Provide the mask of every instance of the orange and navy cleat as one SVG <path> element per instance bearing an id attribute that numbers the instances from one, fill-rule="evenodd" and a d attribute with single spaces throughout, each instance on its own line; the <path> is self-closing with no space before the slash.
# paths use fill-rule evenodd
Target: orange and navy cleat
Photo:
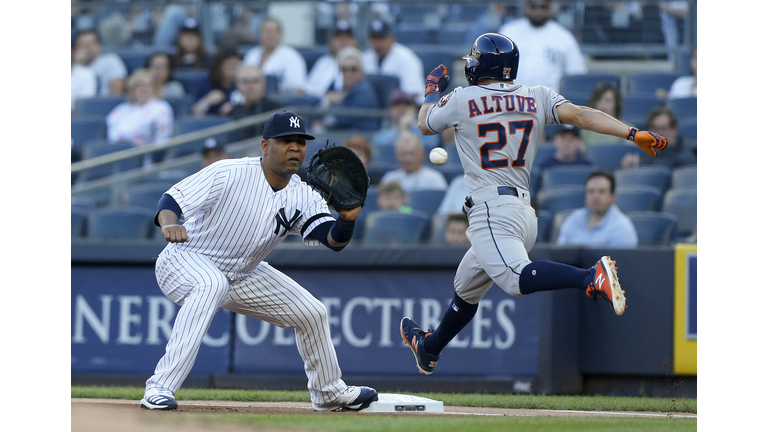
<path id="1" fill-rule="evenodd" d="M 419 325 L 409 318 L 405 316 L 401 321 L 400 326 L 400 330 L 402 338 L 412 351 L 416 360 L 419 372 L 428 375 L 433 373 L 440 356 L 431 354 L 425 351 L 424 342 L 427 336 L 431 334 L 422 330 Z"/>
<path id="2" fill-rule="evenodd" d="M 618 279 L 616 262 L 612 260 L 609 256 L 603 256 L 596 264 L 593 268 L 595 269 L 593 282 L 588 287 L 586 291 L 587 296 L 596 299 L 600 297 L 611 303 L 614 311 L 618 315 L 622 315 L 626 308 L 625 291 L 622 290 Z"/>

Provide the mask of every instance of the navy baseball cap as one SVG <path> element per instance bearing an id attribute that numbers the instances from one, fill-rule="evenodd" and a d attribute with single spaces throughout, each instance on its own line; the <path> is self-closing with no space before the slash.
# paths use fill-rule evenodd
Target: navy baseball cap
<path id="1" fill-rule="evenodd" d="M 553 136 L 566 132 L 570 132 L 580 137 L 580 129 L 577 127 L 570 125 L 564 124 L 560 124 L 562 125 L 559 125 L 554 129 Z"/>
<path id="2" fill-rule="evenodd" d="M 378 19 L 371 21 L 369 28 L 369 37 L 373 37 L 380 38 L 387 36 L 393 33 L 392 29 L 389 24 L 385 21 Z"/>
<path id="3" fill-rule="evenodd" d="M 336 24 L 333 33 L 334 36 L 341 34 L 347 34 L 354 37 L 352 27 L 349 21 L 343 20 L 339 20 Z"/>
<path id="4" fill-rule="evenodd" d="M 206 153 L 213 150 L 214 151 L 225 152 L 223 143 L 221 143 L 214 137 L 209 137 L 204 140 L 203 145 L 202 154 Z"/>
<path id="5" fill-rule="evenodd" d="M 189 17 L 184 20 L 181 27 L 180 32 L 191 32 L 200 33 L 199 25 L 197 21 L 193 18 Z"/>
<path id="6" fill-rule="evenodd" d="M 305 121 L 302 117 L 295 113 L 287 111 L 283 111 L 273 115 L 265 122 L 263 130 L 263 139 L 268 139 L 282 136 L 293 135 L 298 135 L 303 136 L 309 140 L 314 140 L 315 137 L 306 133 L 305 125 Z"/>

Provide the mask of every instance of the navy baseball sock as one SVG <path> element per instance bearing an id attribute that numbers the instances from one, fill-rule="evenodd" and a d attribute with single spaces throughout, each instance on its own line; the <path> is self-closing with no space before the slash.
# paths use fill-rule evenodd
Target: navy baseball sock
<path id="1" fill-rule="evenodd" d="M 424 347 L 427 352 L 434 355 L 439 355 L 442 350 L 473 318 L 478 308 L 478 304 L 470 304 L 463 300 L 454 292 L 454 298 L 449 308 L 445 313 L 437 329 L 432 332 L 430 336 L 425 339 L 424 343 Z"/>
<path id="2" fill-rule="evenodd" d="M 533 262 L 524 267 L 519 279 L 520 292 L 523 294 L 529 294 L 533 292 L 555 290 L 567 288 L 571 288 L 586 289 L 588 285 L 592 282 L 594 275 L 594 269 L 582 269 L 559 263 L 542 260 Z"/>

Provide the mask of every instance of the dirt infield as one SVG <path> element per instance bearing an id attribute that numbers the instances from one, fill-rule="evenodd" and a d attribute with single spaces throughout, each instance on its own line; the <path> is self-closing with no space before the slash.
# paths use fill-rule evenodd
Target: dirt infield
<path id="1" fill-rule="evenodd" d="M 106 430 L 113 432 L 162 432 L 177 430 L 181 427 L 188 432 L 210 431 L 210 425 L 186 418 L 183 413 L 207 413 L 270 414 L 343 415 L 377 415 L 389 416 L 412 415 L 439 415 L 522 416 L 655 417 L 696 418 L 696 414 L 674 413 L 570 411 L 459 407 L 446 406 L 442 414 L 412 413 L 395 413 L 315 412 L 308 402 L 245 402 L 223 401 L 180 401 L 178 410 L 163 414 L 162 418 L 157 417 L 159 413 L 140 409 L 138 401 L 107 399 L 83 399 L 71 398 L 71 407 L 72 431 L 85 432 L 98 432 Z M 218 423 L 217 432 L 239 432 L 253 429 L 244 425 L 226 424 Z M 287 429 L 278 429 L 283 432 Z"/>

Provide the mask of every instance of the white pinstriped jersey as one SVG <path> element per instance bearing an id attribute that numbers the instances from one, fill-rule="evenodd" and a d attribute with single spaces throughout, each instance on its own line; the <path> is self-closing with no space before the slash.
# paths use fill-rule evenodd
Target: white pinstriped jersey
<path id="1" fill-rule="evenodd" d="M 265 178 L 260 158 L 246 158 L 219 161 L 182 180 L 167 191 L 180 206 L 190 241 L 185 243 L 170 243 L 165 247 L 206 255 L 232 281 L 250 273 L 287 235 L 301 235 L 305 244 L 316 245 L 320 243 L 307 235 L 321 223 L 334 220 L 325 201 L 320 194 L 294 174 L 286 187 L 275 192 Z"/>
<path id="2" fill-rule="evenodd" d="M 494 83 L 464 88 L 458 87 L 452 92 L 443 96 L 438 102 L 430 107 L 426 119 L 426 124 L 431 131 L 439 134 L 451 126 L 456 127 L 455 140 L 462 165 L 464 169 L 467 191 L 471 194 L 486 186 L 514 186 L 528 190 L 533 162 L 546 125 L 561 124 L 555 108 L 568 100 L 549 88 L 542 86 L 527 87 L 520 84 Z"/>

